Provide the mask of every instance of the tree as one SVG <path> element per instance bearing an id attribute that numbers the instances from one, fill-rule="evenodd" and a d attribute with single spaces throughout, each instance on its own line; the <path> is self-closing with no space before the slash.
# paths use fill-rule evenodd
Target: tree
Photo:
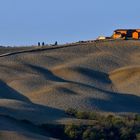
<path id="1" fill-rule="evenodd" d="M 46 43 L 42 42 L 42 46 L 45 46 L 45 44 Z"/>
<path id="2" fill-rule="evenodd" d="M 140 133 L 136 135 L 136 140 L 140 140 Z"/>
<path id="3" fill-rule="evenodd" d="M 71 116 L 75 117 L 76 113 L 77 115 L 77 110 L 72 108 L 68 108 L 66 111 L 67 114 Z"/>
<path id="4" fill-rule="evenodd" d="M 76 115 L 77 118 L 80 119 L 89 119 L 89 113 L 87 112 L 77 112 Z"/>
<path id="5" fill-rule="evenodd" d="M 40 46 L 40 42 L 38 42 L 38 46 Z"/>
<path id="6" fill-rule="evenodd" d="M 58 44 L 57 40 L 55 43 L 55 46 L 59 45 Z"/>
<path id="7" fill-rule="evenodd" d="M 84 131 L 82 137 L 83 140 L 95 140 L 99 139 L 99 136 L 97 131 L 92 129 L 88 129 Z"/>
<path id="8" fill-rule="evenodd" d="M 135 120 L 139 122 L 140 122 L 140 114 L 136 114 L 135 116 Z"/>
<path id="9" fill-rule="evenodd" d="M 72 139 L 76 139 L 75 140 L 80 138 L 82 135 L 82 126 L 69 125 L 65 127 L 65 131 L 64 131 L 67 136 Z"/>
<path id="10" fill-rule="evenodd" d="M 134 139 L 134 134 L 133 136 L 132 129 L 131 128 L 123 127 L 120 129 L 120 139 L 123 140 L 129 140 Z"/>

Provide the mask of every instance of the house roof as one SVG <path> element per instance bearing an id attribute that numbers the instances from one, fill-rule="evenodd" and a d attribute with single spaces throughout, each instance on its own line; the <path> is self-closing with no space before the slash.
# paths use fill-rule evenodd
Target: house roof
<path id="1" fill-rule="evenodd" d="M 115 30 L 115 32 L 120 31 L 129 31 L 127 30 L 132 31 L 140 30 L 140 29 L 119 29 Z"/>

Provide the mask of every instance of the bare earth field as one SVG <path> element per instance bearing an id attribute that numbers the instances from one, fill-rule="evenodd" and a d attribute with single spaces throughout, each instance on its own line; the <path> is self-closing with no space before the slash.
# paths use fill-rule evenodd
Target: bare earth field
<path id="1" fill-rule="evenodd" d="M 5 140 L 29 140 L 27 139 L 36 140 L 41 140 L 52 139 L 45 133 L 32 124 L 57 123 L 66 123 L 73 120 L 69 119 L 64 112 L 67 108 L 74 108 L 80 110 L 96 111 L 108 113 L 110 112 L 115 113 L 140 113 L 140 41 L 130 40 L 117 40 L 115 41 L 110 41 L 86 43 L 75 43 L 67 45 L 43 47 L 15 48 L 1 48 L 0 51 L 0 136 Z M 20 120 L 27 120 L 33 123 L 28 126 L 25 122 L 20 122 Z"/>

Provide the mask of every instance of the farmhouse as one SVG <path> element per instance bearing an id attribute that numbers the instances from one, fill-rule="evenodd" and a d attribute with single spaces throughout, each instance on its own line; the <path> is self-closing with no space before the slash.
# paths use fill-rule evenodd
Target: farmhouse
<path id="1" fill-rule="evenodd" d="M 113 39 L 123 38 L 126 39 L 130 38 L 133 39 L 139 39 L 140 37 L 140 29 L 118 29 L 116 30 L 115 30 L 112 36 Z"/>

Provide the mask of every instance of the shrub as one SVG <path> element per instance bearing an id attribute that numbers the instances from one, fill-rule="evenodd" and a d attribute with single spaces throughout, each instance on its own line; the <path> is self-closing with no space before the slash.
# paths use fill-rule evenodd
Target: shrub
<path id="1" fill-rule="evenodd" d="M 96 120 L 98 117 L 98 120 L 100 116 L 98 115 L 94 112 L 90 112 L 89 115 L 89 119 L 92 120 Z"/>
<path id="2" fill-rule="evenodd" d="M 112 120 L 112 124 L 114 127 L 119 129 L 125 125 L 123 120 L 120 118 L 115 118 L 115 116 Z"/>
<path id="3" fill-rule="evenodd" d="M 77 139 L 81 137 L 82 135 L 82 127 L 81 126 L 69 125 L 67 126 L 65 126 L 65 130 L 64 131 L 67 136 L 72 139 Z"/>
<path id="4" fill-rule="evenodd" d="M 70 108 L 66 110 L 66 113 L 71 116 L 74 116 L 75 117 L 77 113 L 77 110 L 72 108 Z"/>
<path id="5" fill-rule="evenodd" d="M 76 115 L 77 118 L 80 119 L 89 119 L 89 115 L 88 112 L 77 112 Z"/>
<path id="6" fill-rule="evenodd" d="M 114 116 L 112 115 L 108 115 L 106 118 L 107 121 L 112 122 L 112 121 L 114 118 Z"/>
<path id="7" fill-rule="evenodd" d="M 131 128 L 123 127 L 120 129 L 120 139 L 123 140 L 133 140 L 135 136 L 133 133 L 133 132 Z"/>
<path id="8" fill-rule="evenodd" d="M 139 132 L 136 136 L 136 140 L 140 140 L 140 134 Z"/>
<path id="9" fill-rule="evenodd" d="M 82 128 L 75 126 L 70 126 L 65 129 L 65 132 L 67 135 L 68 136 L 74 140 L 80 140 L 78 139 L 89 140 L 99 140 L 97 139 L 102 140 L 100 139 L 109 140 L 116 139 L 116 140 L 120 139 L 121 140 L 140 140 L 140 115 L 138 114 L 136 115 L 132 114 L 123 116 L 119 116 L 111 115 L 105 116 L 98 113 L 92 112 L 80 112 L 74 109 L 71 108 L 67 110 L 67 114 L 68 114 L 77 118 L 80 119 L 94 120 L 93 123 L 95 125 L 85 125 L 80 127 Z"/>
<path id="10" fill-rule="evenodd" d="M 93 140 L 97 139 L 97 132 L 90 129 L 88 129 L 84 131 L 83 134 L 82 139 L 85 140 Z"/>
<path id="11" fill-rule="evenodd" d="M 140 114 L 136 114 L 135 116 L 135 120 L 139 122 L 140 122 Z"/>
<path id="12" fill-rule="evenodd" d="M 99 119 L 97 120 L 101 119 L 101 116 L 98 114 L 94 112 L 90 112 L 80 111 L 75 110 L 77 109 L 70 108 L 66 110 L 66 113 L 71 116 L 75 117 L 79 119 L 85 119 L 92 120 L 96 120 Z"/>

